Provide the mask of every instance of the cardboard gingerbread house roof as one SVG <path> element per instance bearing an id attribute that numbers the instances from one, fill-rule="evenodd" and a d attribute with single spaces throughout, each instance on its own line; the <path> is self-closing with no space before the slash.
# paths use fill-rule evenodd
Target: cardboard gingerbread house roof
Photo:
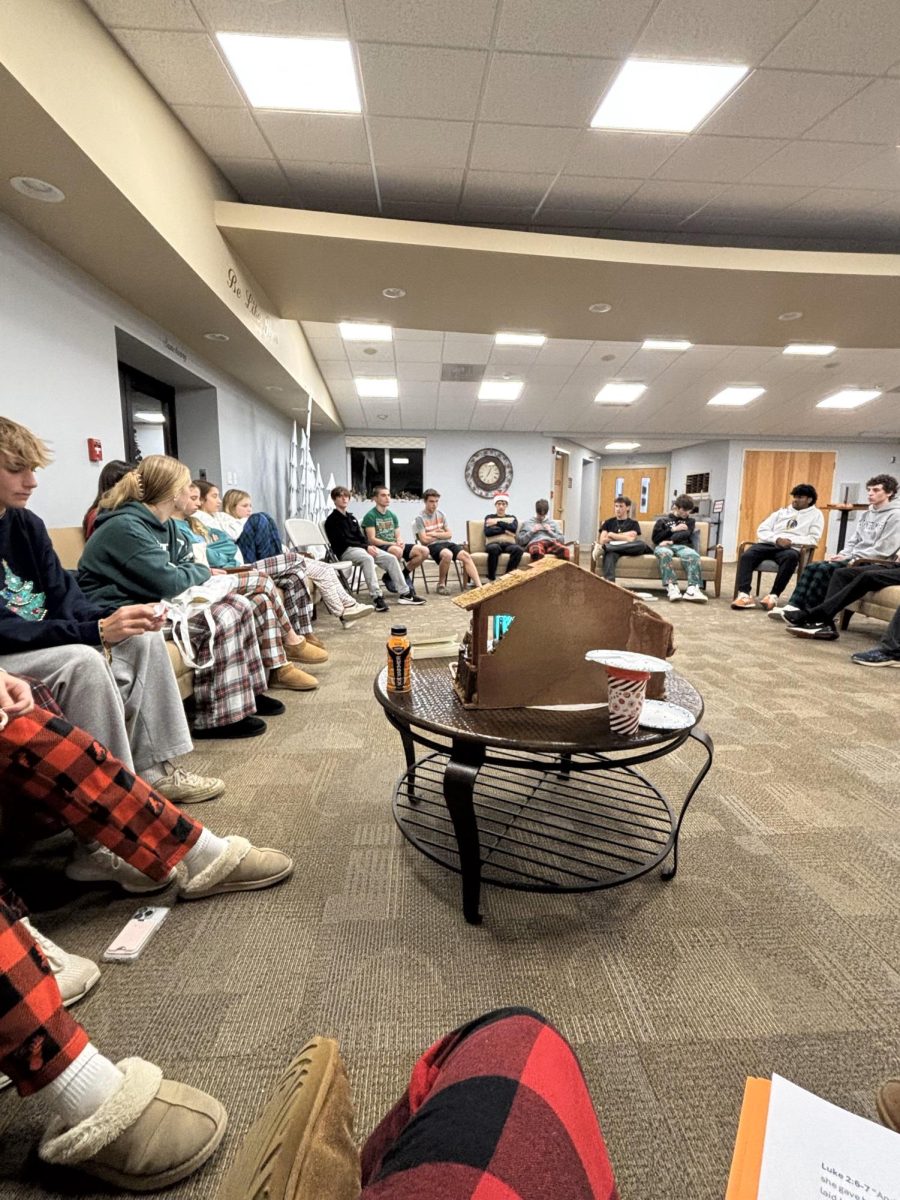
<path id="1" fill-rule="evenodd" d="M 506 574 L 499 579 L 472 590 L 463 593 L 453 599 L 452 603 L 465 610 L 470 610 L 493 597 L 526 585 L 531 581 L 558 569 L 576 570 L 595 580 L 599 578 L 567 561 L 548 557 L 525 570 L 517 570 Z"/>

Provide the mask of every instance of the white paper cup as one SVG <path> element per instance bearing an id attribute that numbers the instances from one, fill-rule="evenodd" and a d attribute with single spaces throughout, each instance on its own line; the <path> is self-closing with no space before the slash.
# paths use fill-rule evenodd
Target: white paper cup
<path id="1" fill-rule="evenodd" d="M 622 736 L 633 736 L 638 729 L 650 674 L 646 672 L 629 671 L 607 665 L 609 722 L 611 731 Z"/>

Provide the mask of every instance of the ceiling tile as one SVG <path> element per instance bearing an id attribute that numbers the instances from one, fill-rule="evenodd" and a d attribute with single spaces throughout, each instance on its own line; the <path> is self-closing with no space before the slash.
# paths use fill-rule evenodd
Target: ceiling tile
<path id="1" fill-rule="evenodd" d="M 398 342 L 397 367 L 397 377 L 400 382 L 415 383 L 431 383 L 436 384 L 440 382 L 441 368 L 440 362 L 405 362 L 400 356 Z"/>
<path id="2" fill-rule="evenodd" d="M 841 147 L 840 162 L 840 174 L 834 177 L 833 182 L 840 186 L 894 190 L 900 190 L 900 153 L 895 146 L 886 151 L 877 151 L 852 169 L 846 170 L 851 164 L 845 160 L 846 145 Z M 873 146 L 863 147 L 868 152 L 872 152 Z"/>
<path id="3" fill-rule="evenodd" d="M 432 167 L 463 168 L 466 164 L 473 129 L 472 123 L 374 117 L 369 122 L 376 168 L 397 167 L 424 169 Z"/>
<path id="4" fill-rule="evenodd" d="M 576 218 L 566 210 L 560 210 L 544 214 L 543 209 L 538 221 L 546 220 L 546 224 L 534 223 L 529 227 L 529 231 L 548 235 L 587 238 L 592 238 L 598 236 L 597 221 L 602 220 L 601 216 L 595 213 L 579 213 L 580 221 L 593 220 L 595 224 L 570 224 Z"/>
<path id="5" fill-rule="evenodd" d="M 346 356 L 355 374 L 363 374 L 378 363 L 379 368 L 387 364 L 393 370 L 395 365 L 394 354 L 394 347 L 392 342 L 367 343 L 363 342 L 346 342 L 345 347 Z"/>
<path id="6" fill-rule="evenodd" d="M 329 322 L 321 322 L 309 320 L 301 320 L 301 326 L 303 331 L 308 337 L 335 338 L 339 336 L 337 324 Z"/>
<path id="7" fill-rule="evenodd" d="M 542 211 L 542 217 L 545 209 L 573 208 L 611 212 L 621 206 L 641 185 L 641 179 L 611 179 L 566 174 L 559 177 L 553 187 Z"/>
<path id="8" fill-rule="evenodd" d="M 581 361 L 592 347 L 592 343 L 577 339 L 551 339 L 541 347 L 536 364 L 539 368 L 548 367 L 569 366 L 574 367 Z"/>
<path id="9" fill-rule="evenodd" d="M 295 162 L 309 161 L 365 164 L 369 162 L 369 154 L 363 119 L 358 115 L 285 112 L 256 110 L 257 122 L 277 157 Z"/>
<path id="10" fill-rule="evenodd" d="M 706 203 L 721 190 L 721 185 L 671 181 L 665 180 L 651 180 L 643 183 L 640 187 L 629 199 L 623 209 L 624 213 L 641 212 L 679 214 L 686 216 Z"/>
<path id="11" fill-rule="evenodd" d="M 195 7 L 213 32 L 248 32 L 267 35 L 294 36 L 348 37 L 342 0 L 303 0 L 302 4 L 294 0 L 267 0 L 263 3 L 249 3 L 245 0 L 194 0 Z"/>
<path id="12" fill-rule="evenodd" d="M 627 204 L 621 211 L 609 217 L 605 217 L 602 223 L 605 229 L 613 231 L 614 235 L 621 236 L 623 231 L 631 230 L 638 231 L 654 231 L 667 232 L 676 228 L 683 219 L 683 214 L 677 213 L 629 212 Z"/>
<path id="13" fill-rule="evenodd" d="M 284 205 L 290 201 L 291 189 L 279 165 L 274 161 L 218 159 L 216 164 L 246 203 L 270 205 Z"/>
<path id="14" fill-rule="evenodd" d="M 682 60 L 741 62 L 753 65 L 777 43 L 809 8 L 812 0 L 756 0 L 751 5 L 742 0 L 661 0 L 631 53 L 635 56 L 675 57 Z"/>
<path id="15" fill-rule="evenodd" d="M 474 118 L 487 58 L 485 53 L 478 51 L 365 43 L 358 46 L 360 59 L 366 110 L 370 115 L 465 120 Z"/>
<path id="16" fill-rule="evenodd" d="M 341 383 L 352 381 L 353 377 L 351 367 L 345 362 L 323 360 L 319 358 L 317 349 L 314 345 L 312 348 L 320 365 L 320 369 L 329 386 L 333 383 Z"/>
<path id="17" fill-rule="evenodd" d="M 789 144 L 771 158 L 752 171 L 745 179 L 746 183 L 822 186 L 831 182 L 848 169 L 852 169 L 872 158 L 878 151 L 872 146 L 850 143 L 841 144 L 798 140 Z"/>
<path id="18" fill-rule="evenodd" d="M 347 0 L 353 36 L 358 41 L 424 44 L 435 46 L 487 48 L 490 42 L 497 0 L 453 0 L 452 4 L 443 0 L 385 0 Z"/>
<path id="19" fill-rule="evenodd" d="M 567 171 L 574 174 L 611 177 L 649 178 L 685 140 L 681 135 L 665 135 L 616 132 L 600 130 L 586 130 L 581 133 L 566 164 Z"/>
<path id="20" fill-rule="evenodd" d="M 467 173 L 462 203 L 467 207 L 482 205 L 487 206 L 502 206 L 506 205 L 535 207 L 553 182 L 554 175 L 533 173 L 527 174 L 471 170 Z"/>
<path id="21" fill-rule="evenodd" d="M 395 342 L 408 341 L 436 341 L 443 344 L 444 335 L 443 331 L 413 329 L 402 327 L 394 328 L 394 336 Z"/>
<path id="22" fill-rule="evenodd" d="M 809 191 L 809 187 L 769 186 L 742 184 L 726 188 L 707 205 L 697 217 L 701 218 L 715 214 L 728 214 L 733 216 L 750 215 L 777 211 L 803 198 Z"/>
<path id="23" fill-rule="evenodd" d="M 875 81 L 823 120 L 812 126 L 804 136 L 815 140 L 878 143 L 894 146 L 900 141 L 900 80 L 890 79 L 881 79 Z"/>
<path id="24" fill-rule="evenodd" d="M 398 341 L 393 344 L 397 363 L 440 364 L 442 360 L 442 341 Z"/>
<path id="25" fill-rule="evenodd" d="M 343 339 L 334 336 L 328 337 L 313 336 L 307 332 L 307 339 L 318 362 L 328 362 L 332 364 L 339 363 L 345 367 L 347 362 Z"/>
<path id="26" fill-rule="evenodd" d="M 454 223 L 458 212 L 456 203 L 432 203 L 384 201 L 382 207 L 383 214 L 386 218 L 441 223 Z"/>
<path id="27" fill-rule="evenodd" d="M 843 0 L 819 0 L 765 60 L 764 65 L 875 75 L 884 72 L 900 59 L 900 15 L 895 0 L 856 0 L 852 5 Z"/>
<path id="28" fill-rule="evenodd" d="M 210 108 L 198 106 L 173 106 L 174 113 L 206 152 L 212 157 L 226 159 L 257 159 L 273 161 L 268 145 L 260 133 L 250 112 L 245 108 Z"/>
<path id="29" fill-rule="evenodd" d="M 885 199 L 884 192 L 855 189 L 822 188 L 811 192 L 781 215 L 788 217 L 800 214 L 823 215 L 852 218 L 861 212 L 877 208 Z"/>
<path id="30" fill-rule="evenodd" d="M 738 90 L 701 126 L 703 134 L 788 138 L 796 137 L 865 87 L 868 81 L 858 76 L 762 69 L 753 72 L 743 81 Z"/>
<path id="31" fill-rule="evenodd" d="M 430 430 L 436 427 L 437 404 L 433 401 L 423 400 L 412 400 L 402 399 L 400 403 L 400 412 L 403 429 L 414 430 L 419 429 Z"/>
<path id="32" fill-rule="evenodd" d="M 632 0 L 627 5 L 615 0 L 567 0 L 562 10 L 541 0 L 504 0 L 496 41 L 498 49 L 567 55 L 591 55 L 611 57 L 625 56 L 656 0 Z"/>
<path id="33" fill-rule="evenodd" d="M 617 64 L 608 60 L 542 55 L 496 53 L 492 56 L 487 85 L 481 104 L 480 119 L 488 121 L 536 125 L 556 125 L 582 128 L 590 120 Z"/>
<path id="34" fill-rule="evenodd" d="M 433 168 L 429 170 L 418 170 L 410 168 L 386 168 L 378 168 L 379 187 L 384 201 L 423 203 L 438 202 L 456 204 L 461 190 L 463 177 L 462 169 Z"/>
<path id="35" fill-rule="evenodd" d="M 463 222 L 481 225 L 493 228 L 502 228 L 506 226 L 528 226 L 534 211 L 534 206 L 493 206 L 469 204 L 460 204 L 459 213 L 459 220 Z"/>
<path id="36" fill-rule="evenodd" d="M 490 355 L 487 370 L 492 373 L 497 371 L 525 375 L 538 356 L 539 348 L 518 346 L 500 345 L 495 344 Z"/>
<path id="37" fill-rule="evenodd" d="M 699 180 L 713 182 L 737 182 L 755 167 L 783 147 L 784 143 L 775 140 L 744 137 L 716 137 L 696 135 L 689 139 L 666 160 L 656 173 L 655 178 L 690 181 Z"/>
<path id="38" fill-rule="evenodd" d="M 375 203 L 375 189 L 371 170 L 367 167 L 326 163 L 302 163 L 298 164 L 287 162 L 282 165 L 288 179 L 295 188 L 300 199 L 306 201 L 316 201 L 316 207 L 320 207 L 320 202 L 328 202 L 337 197 L 346 202 Z M 345 211 L 336 207 L 335 211 Z"/>
<path id="39" fill-rule="evenodd" d="M 185 31 L 190 30 L 202 30 L 203 26 L 190 0 L 87 0 L 88 5 L 102 22 L 112 29 L 122 27 L 135 29 Z"/>
<path id="40" fill-rule="evenodd" d="M 118 30 L 115 36 L 131 59 L 168 104 L 244 107 L 244 100 L 210 39 L 204 34 L 130 30 Z"/>
<path id="41" fill-rule="evenodd" d="M 480 121 L 476 126 L 470 165 L 474 169 L 520 172 L 536 171 L 555 174 L 562 168 L 577 137 L 577 131 L 573 129 L 492 124 Z"/>

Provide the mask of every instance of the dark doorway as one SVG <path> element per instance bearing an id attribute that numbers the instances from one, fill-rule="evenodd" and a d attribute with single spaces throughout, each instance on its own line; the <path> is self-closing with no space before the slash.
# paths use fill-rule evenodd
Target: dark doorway
<path id="1" fill-rule="evenodd" d="M 137 463 L 151 453 L 167 454 L 177 458 L 177 438 L 175 422 L 175 388 L 120 362 L 119 367 L 120 388 L 126 456 L 129 461 Z"/>

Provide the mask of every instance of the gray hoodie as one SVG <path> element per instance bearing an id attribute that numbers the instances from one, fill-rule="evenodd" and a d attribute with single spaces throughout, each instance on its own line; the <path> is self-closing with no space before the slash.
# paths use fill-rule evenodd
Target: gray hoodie
<path id="1" fill-rule="evenodd" d="M 857 527 L 840 553 L 840 558 L 848 560 L 869 557 L 883 559 L 892 559 L 900 553 L 900 499 L 895 497 L 877 511 L 872 507 L 861 513 Z"/>

